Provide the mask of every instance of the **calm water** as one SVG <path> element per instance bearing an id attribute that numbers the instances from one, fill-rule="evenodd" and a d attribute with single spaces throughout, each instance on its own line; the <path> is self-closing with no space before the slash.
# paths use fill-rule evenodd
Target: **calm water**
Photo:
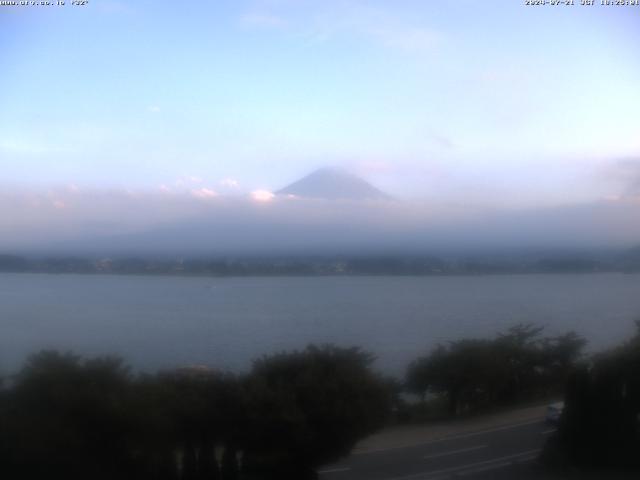
<path id="1" fill-rule="evenodd" d="M 195 278 L 164 277 L 0 274 L 0 371 L 14 371 L 27 354 L 44 347 L 73 350 L 83 354 L 118 353 L 137 368 L 148 369 L 198 363 L 236 370 L 247 369 L 253 357 L 278 350 L 304 347 L 309 342 L 362 346 L 378 355 L 377 367 L 388 373 L 400 374 L 410 360 L 437 343 L 462 337 L 488 335 L 521 321 L 546 325 L 550 334 L 573 329 L 589 338 L 591 350 L 605 347 L 627 338 L 634 330 L 633 320 L 640 317 L 640 276 L 619 274 L 581 275 L 530 275 L 458 277 L 375 277 Z"/>

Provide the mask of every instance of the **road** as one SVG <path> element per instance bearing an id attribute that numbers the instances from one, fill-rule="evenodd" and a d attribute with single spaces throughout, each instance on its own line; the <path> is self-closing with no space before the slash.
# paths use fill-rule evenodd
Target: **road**
<path id="1" fill-rule="evenodd" d="M 546 439 L 555 430 L 540 417 L 476 430 L 461 432 L 459 427 L 456 433 L 438 438 L 430 438 L 423 442 L 414 438 L 411 445 L 392 445 L 386 447 L 357 451 L 343 461 L 323 468 L 318 472 L 321 480 L 430 480 L 454 478 L 485 479 L 503 479 L 516 478 L 520 479 L 539 478 L 535 461 Z"/>

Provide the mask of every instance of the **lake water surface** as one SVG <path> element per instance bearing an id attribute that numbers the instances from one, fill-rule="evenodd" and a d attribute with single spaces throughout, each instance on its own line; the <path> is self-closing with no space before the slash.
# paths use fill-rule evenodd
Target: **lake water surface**
<path id="1" fill-rule="evenodd" d="M 635 332 L 633 320 L 640 317 L 640 275 L 610 274 L 572 275 L 519 275 L 420 277 L 276 277 L 220 278 L 143 276 L 0 274 L 0 372 L 13 372 L 28 354 L 42 348 L 70 349 L 83 354 L 121 354 L 134 367 L 145 370 L 192 364 L 204 364 L 236 371 L 249 369 L 252 358 L 279 350 L 301 348 L 311 342 L 361 346 L 377 355 L 376 367 L 387 373 L 400 374 L 411 360 L 437 343 L 469 336 L 488 336 L 519 322 L 534 322 L 546 326 L 550 335 L 573 329 L 588 338 L 592 351 L 615 344 Z"/>

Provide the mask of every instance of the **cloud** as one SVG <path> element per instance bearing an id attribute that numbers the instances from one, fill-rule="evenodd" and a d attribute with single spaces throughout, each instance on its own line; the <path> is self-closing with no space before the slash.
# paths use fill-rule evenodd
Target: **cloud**
<path id="1" fill-rule="evenodd" d="M 230 178 L 227 178 L 220 180 L 219 184 L 223 187 L 229 189 L 235 189 L 239 188 L 239 183 L 237 180 Z"/>
<path id="2" fill-rule="evenodd" d="M 148 107 L 148 111 L 151 113 L 159 113 L 161 112 L 161 108 L 160 107 L 156 105 L 153 105 Z"/>
<path id="3" fill-rule="evenodd" d="M 202 184 L 203 180 L 201 177 L 194 175 L 184 175 L 175 180 L 175 187 L 189 187 L 187 186 Z"/>
<path id="4" fill-rule="evenodd" d="M 282 17 L 272 13 L 264 12 L 252 12 L 242 15 L 240 20 L 241 24 L 248 27 L 257 28 L 277 29 L 285 27 L 288 22 Z"/>
<path id="5" fill-rule="evenodd" d="M 191 190 L 191 193 L 194 197 L 202 199 L 207 199 L 214 198 L 218 196 L 217 192 L 211 189 L 204 187 L 203 188 L 195 189 Z"/>
<path id="6" fill-rule="evenodd" d="M 394 170 L 394 163 L 386 160 L 374 160 L 368 159 L 359 161 L 355 164 L 354 168 L 358 173 L 366 176 L 372 173 L 387 173 Z"/>
<path id="7" fill-rule="evenodd" d="M 268 202 L 274 199 L 275 195 L 275 194 L 269 191 L 265 190 L 255 190 L 251 192 L 251 198 L 256 201 L 259 202 Z"/>
<path id="8" fill-rule="evenodd" d="M 620 191 L 616 197 L 622 200 L 627 199 L 640 199 L 640 158 L 626 158 L 628 159 L 617 160 L 614 164 L 607 167 L 605 173 L 605 177 L 612 180 L 619 185 Z"/>
<path id="9" fill-rule="evenodd" d="M 219 192 L 215 189 L 205 184 L 204 178 L 194 175 L 184 175 L 175 180 L 174 185 L 160 184 L 154 193 L 166 196 L 170 195 L 176 199 L 181 198 L 194 198 L 204 200 L 219 197 Z M 142 196 L 150 194 L 142 191 Z"/>
<path id="10" fill-rule="evenodd" d="M 593 203 L 572 207 L 509 211 L 470 206 L 458 208 L 427 202 L 364 202 L 277 198 L 269 190 L 256 190 L 249 196 L 218 195 L 213 189 L 202 187 L 189 190 L 173 190 L 171 196 L 156 190 L 129 192 L 122 190 L 95 190 L 82 188 L 78 193 L 64 188 L 49 190 L 0 190 L 0 249 L 55 248 L 65 249 L 80 254 L 89 251 L 117 252 L 135 251 L 147 253 L 180 252 L 187 254 L 242 251 L 246 253 L 295 249 L 320 252 L 363 251 L 370 249 L 395 249 L 406 252 L 445 249 L 546 246 L 632 245 L 640 240 L 640 225 L 636 220 L 640 211 L 640 203 L 634 201 Z"/>

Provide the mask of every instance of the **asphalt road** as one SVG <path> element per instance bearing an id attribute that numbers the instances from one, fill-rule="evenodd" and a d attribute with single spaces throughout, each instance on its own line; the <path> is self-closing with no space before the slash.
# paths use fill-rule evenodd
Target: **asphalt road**
<path id="1" fill-rule="evenodd" d="M 430 480 L 456 478 L 481 479 L 527 479 L 541 478 L 536 465 L 536 459 L 546 439 L 555 429 L 541 420 L 536 419 L 482 430 L 458 434 L 403 447 L 395 447 L 353 454 L 342 462 L 324 467 L 318 472 L 321 480 Z"/>

